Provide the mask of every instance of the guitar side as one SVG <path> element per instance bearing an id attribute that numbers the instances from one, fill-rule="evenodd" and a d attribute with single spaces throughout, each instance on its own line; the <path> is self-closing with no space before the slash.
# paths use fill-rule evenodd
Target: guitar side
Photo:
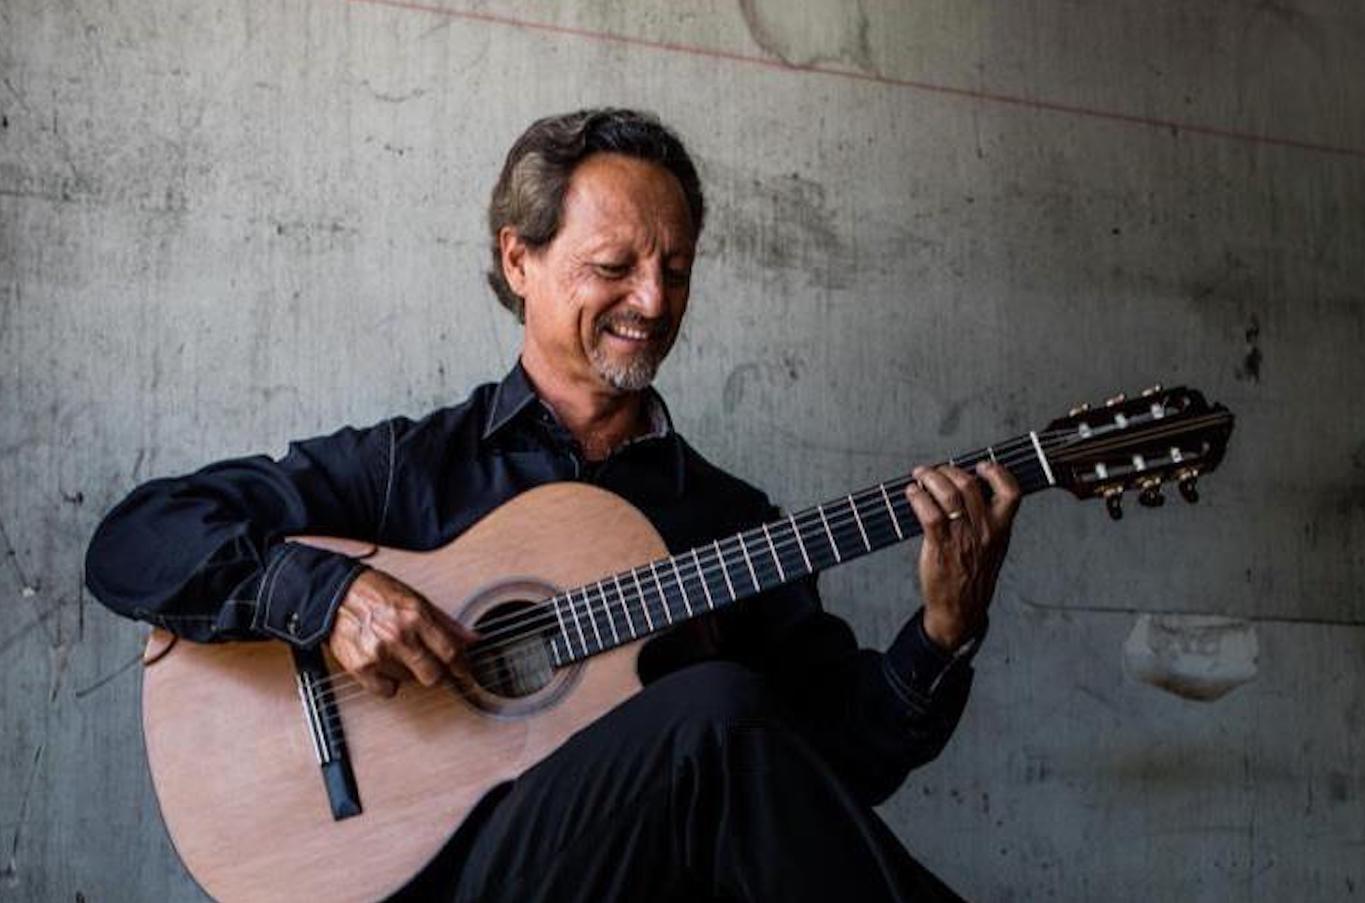
<path id="1" fill-rule="evenodd" d="M 280 643 L 197 644 L 177 641 L 168 650 L 159 632 L 151 642 L 143 679 L 143 723 L 148 759 L 163 817 L 180 858 L 209 895 L 221 900 L 288 900 L 316 896 L 340 900 L 371 900 L 395 892 L 431 860 L 488 790 L 534 766 L 580 729 L 638 691 L 638 641 L 557 672 L 557 685 L 504 706 L 474 704 L 452 688 L 404 684 L 395 698 L 384 700 L 351 688 L 336 695 L 363 812 L 342 820 L 333 820 L 288 647 Z M 667 548 L 644 516 L 622 499 L 584 484 L 547 485 L 518 496 L 493 512 L 448 546 L 426 553 L 379 549 L 366 563 L 394 574 L 462 623 L 473 623 L 484 609 L 536 586 L 564 588 L 665 555 Z"/>

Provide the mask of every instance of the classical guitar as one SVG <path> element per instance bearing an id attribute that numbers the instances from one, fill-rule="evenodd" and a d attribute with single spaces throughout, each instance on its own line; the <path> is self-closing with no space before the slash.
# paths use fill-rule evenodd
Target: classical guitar
<path id="1" fill-rule="evenodd" d="M 636 661 L 643 639 L 670 626 L 914 536 L 920 528 L 903 494 L 910 477 L 903 476 L 671 556 L 645 516 L 617 496 L 580 483 L 549 484 L 515 497 L 444 548 L 420 553 L 336 540 L 302 539 L 343 550 L 399 577 L 458 620 L 476 626 L 482 637 L 467 650 L 467 668 L 440 687 L 405 684 L 391 700 L 368 695 L 320 652 L 304 654 L 277 642 L 199 645 L 154 630 L 144 658 L 143 725 L 149 762 L 163 817 L 179 855 L 205 890 L 219 900 L 371 900 L 393 893 L 430 861 L 486 791 L 542 760 L 568 737 L 639 690 Z M 1040 430 L 948 460 L 967 467 L 987 458 L 1008 465 L 1026 493 L 1059 486 L 1082 498 L 1101 497 L 1116 518 L 1124 491 L 1136 490 L 1143 505 L 1160 505 L 1162 483 L 1175 482 L 1186 501 L 1197 499 L 1196 480 L 1219 464 L 1234 423 L 1232 415 L 1194 390 L 1154 388 L 1131 400 L 1120 396 L 1092 410 L 1084 405 Z"/>

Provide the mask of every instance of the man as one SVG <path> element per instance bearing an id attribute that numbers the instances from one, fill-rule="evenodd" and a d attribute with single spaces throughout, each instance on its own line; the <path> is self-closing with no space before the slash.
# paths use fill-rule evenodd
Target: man
<path id="1" fill-rule="evenodd" d="M 306 648 L 324 643 L 339 664 L 375 693 L 390 696 L 404 679 L 432 685 L 455 667 L 472 636 L 395 578 L 334 552 L 283 541 L 291 533 L 331 534 L 413 549 L 438 548 L 518 492 L 555 480 L 584 480 L 619 493 L 642 510 L 675 552 L 776 516 L 763 494 L 707 463 L 674 430 L 651 381 L 682 326 L 705 205 L 695 168 L 679 140 L 650 116 L 623 110 L 588 110 L 536 122 L 512 147 L 490 204 L 493 289 L 526 326 L 519 362 L 501 383 L 481 386 L 463 403 L 414 422 L 401 418 L 296 444 L 280 462 L 261 457 L 222 462 L 189 476 L 141 486 L 108 516 L 91 543 L 87 572 L 90 589 L 114 610 L 162 625 L 191 639 L 274 638 Z M 911 768 L 936 756 L 959 719 L 970 682 L 969 659 L 979 640 L 1020 493 L 1007 469 L 985 465 L 975 477 L 953 467 L 919 468 L 907 497 L 925 532 L 918 566 L 924 609 L 911 617 L 886 654 L 857 648 L 847 625 L 823 611 L 811 580 L 682 625 L 647 644 L 641 656 L 642 692 L 578 734 L 521 778 L 490 795 L 408 895 L 476 900 L 723 899 L 933 899 L 953 896 L 911 859 L 869 807 L 895 791 Z"/>

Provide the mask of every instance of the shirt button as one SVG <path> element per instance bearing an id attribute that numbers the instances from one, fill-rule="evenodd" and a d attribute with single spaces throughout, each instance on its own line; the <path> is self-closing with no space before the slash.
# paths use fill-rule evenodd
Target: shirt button
<path id="1" fill-rule="evenodd" d="M 299 613 L 295 612 L 289 615 L 286 624 L 287 631 L 292 635 L 298 636 L 300 621 Z"/>

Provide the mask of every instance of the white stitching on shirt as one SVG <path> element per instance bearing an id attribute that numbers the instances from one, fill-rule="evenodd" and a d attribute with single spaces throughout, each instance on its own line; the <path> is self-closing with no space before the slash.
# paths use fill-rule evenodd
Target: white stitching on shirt
<path id="1" fill-rule="evenodd" d="M 389 439 L 387 470 L 384 498 L 376 534 L 376 542 L 382 541 L 391 499 L 396 463 L 396 432 L 392 420 L 388 421 Z"/>
<path id="2" fill-rule="evenodd" d="M 277 561 L 273 572 L 268 582 L 268 589 L 263 593 L 265 601 L 263 617 L 261 625 L 263 629 L 278 635 L 282 633 L 270 623 L 270 614 L 274 591 L 277 584 L 279 575 L 289 558 L 297 552 L 300 547 L 292 544 Z"/>

